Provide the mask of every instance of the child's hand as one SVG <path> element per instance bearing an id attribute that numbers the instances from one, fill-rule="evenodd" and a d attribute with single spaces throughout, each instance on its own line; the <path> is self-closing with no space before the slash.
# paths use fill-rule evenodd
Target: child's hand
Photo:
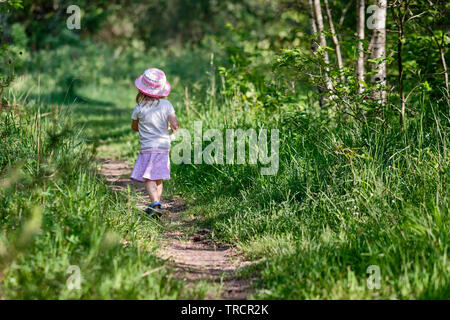
<path id="1" fill-rule="evenodd" d="M 173 133 L 175 133 L 179 128 L 180 127 L 176 117 L 175 114 L 171 114 L 173 115 L 169 115 L 169 126 Z"/>
<path id="2" fill-rule="evenodd" d="M 175 134 L 177 130 L 176 130 L 169 126 L 169 130 L 170 134 Z"/>
<path id="3" fill-rule="evenodd" d="M 138 132 L 138 120 L 132 120 L 132 122 L 131 126 L 132 130 Z"/>

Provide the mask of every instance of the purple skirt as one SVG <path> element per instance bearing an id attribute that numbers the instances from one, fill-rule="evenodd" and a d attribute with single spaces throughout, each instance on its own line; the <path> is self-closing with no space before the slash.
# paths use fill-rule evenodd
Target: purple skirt
<path id="1" fill-rule="evenodd" d="M 141 150 L 136 161 L 134 168 L 131 175 L 131 179 L 142 182 L 146 180 L 153 180 L 170 179 L 170 167 L 169 150 L 163 149 L 158 149 L 155 148 L 151 149 Z"/>

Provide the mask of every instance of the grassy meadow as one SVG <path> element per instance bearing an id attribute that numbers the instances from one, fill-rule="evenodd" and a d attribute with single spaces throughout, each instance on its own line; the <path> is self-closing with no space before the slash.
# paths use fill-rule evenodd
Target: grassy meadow
<path id="1" fill-rule="evenodd" d="M 164 197 L 181 197 L 186 204 L 182 216 L 195 224 L 181 232 L 187 236 L 206 227 L 214 243 L 229 245 L 251 263 L 239 270 L 239 276 L 252 282 L 251 299 L 450 299 L 449 137 L 450 117 L 448 66 L 448 3 L 440 0 L 383 1 L 229 0 L 225 1 L 141 0 L 4 0 L 0 6 L 0 299 L 204 299 L 217 286 L 201 280 L 195 286 L 177 277 L 176 270 L 156 255 L 170 226 L 149 217 L 137 208 L 140 196 L 131 189 L 113 193 L 98 168 L 105 159 L 120 159 L 133 166 L 139 151 L 138 134 L 131 130 L 131 117 L 137 91 L 133 81 L 149 67 L 164 69 L 172 88 L 170 98 L 181 126 L 193 135 L 195 121 L 201 121 L 203 129 L 279 130 L 279 167 L 275 175 L 261 175 L 264 164 L 248 164 L 251 142 L 246 142 L 246 164 L 172 164 L 170 181 L 165 182 Z"/>
<path id="2" fill-rule="evenodd" d="M 338 122 L 321 112 L 316 101 L 309 96 L 307 87 L 299 90 L 296 101 L 287 101 L 269 110 L 252 106 L 252 95 L 242 95 L 220 70 L 214 51 L 206 47 L 183 51 L 179 53 L 150 51 L 139 54 L 132 49 L 117 54 L 111 47 L 85 42 L 82 47 L 65 46 L 53 51 L 42 51 L 28 61 L 28 71 L 17 78 L 9 92 L 13 105 L 1 113 L 1 169 L 6 179 L 1 180 L 0 295 L 1 299 L 36 298 L 164 299 L 203 298 L 203 288 L 186 289 L 182 282 L 171 277 L 170 268 L 157 269 L 164 264 L 151 253 L 158 245 L 162 226 L 136 210 L 132 193 L 113 194 L 95 170 L 99 159 L 108 158 L 126 159 L 133 166 L 139 148 L 137 136 L 130 128 L 130 116 L 135 103 L 134 78 L 150 64 L 165 70 L 173 88 L 170 98 L 182 127 L 192 132 L 194 121 L 203 120 L 203 128 L 278 128 L 280 132 L 280 164 L 277 175 L 261 176 L 259 165 L 172 165 L 172 179 L 165 185 L 169 193 L 181 195 L 187 202 L 187 214 L 196 217 L 199 225 L 212 228 L 214 240 L 232 245 L 255 263 L 241 271 L 242 276 L 254 278 L 254 299 L 450 299 L 449 230 L 449 122 L 448 101 L 438 104 L 430 100 L 414 102 L 429 105 L 431 111 L 409 119 L 405 131 L 397 126 L 354 121 Z M 82 291 L 67 291 L 66 268 L 77 264 L 83 272 Z M 369 266 L 377 266 L 380 272 L 380 288 L 370 289 L 367 284 Z M 145 271 L 158 270 L 146 276 Z"/>

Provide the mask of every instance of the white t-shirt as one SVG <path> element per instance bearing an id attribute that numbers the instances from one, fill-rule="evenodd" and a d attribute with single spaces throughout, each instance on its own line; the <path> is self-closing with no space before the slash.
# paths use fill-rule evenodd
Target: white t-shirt
<path id="1" fill-rule="evenodd" d="M 139 120 L 138 125 L 140 138 L 141 150 L 149 148 L 170 148 L 170 140 L 168 126 L 168 116 L 175 113 L 173 106 L 167 99 L 161 99 L 158 101 L 143 101 L 135 107 L 131 117 L 134 120 Z"/>

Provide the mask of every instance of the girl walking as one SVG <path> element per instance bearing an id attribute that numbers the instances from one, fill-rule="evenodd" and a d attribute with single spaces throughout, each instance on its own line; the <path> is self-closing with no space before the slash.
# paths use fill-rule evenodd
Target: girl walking
<path id="1" fill-rule="evenodd" d="M 170 148 L 169 125 L 173 132 L 179 129 L 179 125 L 172 105 L 167 99 L 171 89 L 170 85 L 163 71 L 156 68 L 150 68 L 135 80 L 135 85 L 139 91 L 136 97 L 136 105 L 132 114 L 132 129 L 139 132 L 140 147 L 140 151 L 131 175 L 131 179 L 145 183 L 146 189 L 151 201 L 148 207 L 145 211 L 151 216 L 161 208 L 161 196 L 163 187 L 162 180 L 166 179 L 170 179 L 170 165 L 169 154 Z"/>

